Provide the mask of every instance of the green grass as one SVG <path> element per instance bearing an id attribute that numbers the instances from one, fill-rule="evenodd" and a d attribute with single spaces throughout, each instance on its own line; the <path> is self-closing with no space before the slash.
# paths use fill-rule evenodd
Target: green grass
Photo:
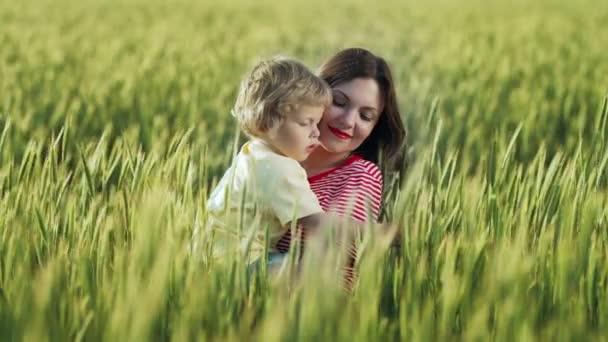
<path id="1" fill-rule="evenodd" d="M 63 0 L 22 3 L 0 1 L 0 334 L 2 340 L 194 340 L 205 339 L 314 340 L 336 338 L 340 340 L 588 340 L 608 337 L 608 67 L 608 5 L 598 1 L 497 1 L 491 5 L 481 1 L 381 2 L 274 2 L 114 1 L 88 0 L 76 3 Z M 187 251 L 194 228 L 205 225 L 207 193 L 230 162 L 236 129 L 229 113 L 240 78 L 257 59 L 279 53 L 297 57 L 314 68 L 338 49 L 349 46 L 365 46 L 389 60 L 395 73 L 400 105 L 410 133 L 409 168 L 401 183 L 388 183 L 387 192 L 393 200 L 385 208 L 388 220 L 404 227 L 403 248 L 384 256 L 364 249 L 359 288 L 350 297 L 333 288 L 322 272 L 307 275 L 301 284 L 267 280 L 263 271 L 248 281 L 243 260 L 230 260 L 223 264 L 202 264 Z"/>

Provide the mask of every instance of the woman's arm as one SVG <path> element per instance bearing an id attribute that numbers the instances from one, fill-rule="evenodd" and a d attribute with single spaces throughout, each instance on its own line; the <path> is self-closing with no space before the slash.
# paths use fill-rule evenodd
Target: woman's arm
<path id="1" fill-rule="evenodd" d="M 386 224 L 369 222 L 365 223 L 347 217 L 343 217 L 330 213 L 318 213 L 298 219 L 297 225 L 304 233 L 306 241 L 317 239 L 321 241 L 324 245 L 328 245 L 329 241 L 332 237 L 346 245 L 351 245 L 356 242 L 358 238 L 364 238 L 369 234 L 375 234 L 376 240 L 383 242 L 386 241 L 386 245 L 391 244 L 395 237 L 397 230 L 395 226 Z"/>

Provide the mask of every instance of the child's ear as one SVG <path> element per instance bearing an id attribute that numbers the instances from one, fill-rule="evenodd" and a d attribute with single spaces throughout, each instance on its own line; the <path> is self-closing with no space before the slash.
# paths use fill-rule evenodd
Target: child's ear
<path id="1" fill-rule="evenodd" d="M 271 127 L 266 129 L 262 132 L 261 131 L 261 136 L 264 138 L 271 139 L 275 137 L 276 137 L 278 124 L 277 126 L 275 123 L 275 125 Z"/>

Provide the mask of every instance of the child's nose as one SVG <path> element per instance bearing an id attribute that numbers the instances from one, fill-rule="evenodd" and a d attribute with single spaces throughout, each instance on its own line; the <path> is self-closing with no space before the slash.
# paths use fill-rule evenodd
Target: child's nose
<path id="1" fill-rule="evenodd" d="M 318 125 L 313 125 L 313 130 L 311 136 L 311 138 L 318 139 L 320 135 L 320 131 Z"/>

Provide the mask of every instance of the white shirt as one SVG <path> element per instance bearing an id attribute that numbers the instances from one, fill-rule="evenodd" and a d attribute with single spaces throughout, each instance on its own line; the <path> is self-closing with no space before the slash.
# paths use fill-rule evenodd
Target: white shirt
<path id="1" fill-rule="evenodd" d="M 265 235 L 268 234 L 269 249 L 272 250 L 277 241 L 290 228 L 285 224 L 322 211 L 317 198 L 310 188 L 305 171 L 296 160 L 280 155 L 273 151 L 261 140 L 253 140 L 245 144 L 210 196 L 207 205 L 211 230 L 207 230 L 213 235 L 214 257 L 236 252 L 243 253 L 250 261 L 260 256 L 264 249 Z"/>

